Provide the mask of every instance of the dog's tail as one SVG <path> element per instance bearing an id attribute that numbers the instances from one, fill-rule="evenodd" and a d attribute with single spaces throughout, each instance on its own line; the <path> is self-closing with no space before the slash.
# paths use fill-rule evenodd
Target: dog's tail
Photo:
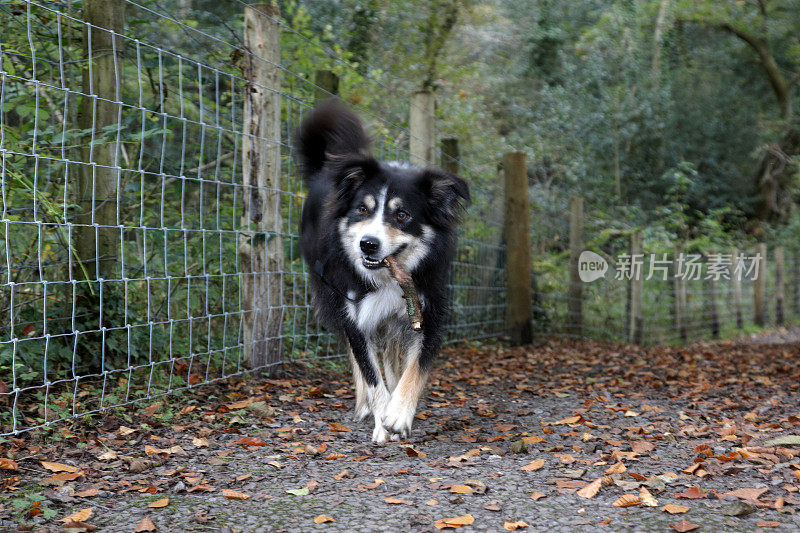
<path id="1" fill-rule="evenodd" d="M 369 139 L 358 116 L 351 110 L 333 100 L 327 100 L 316 107 L 303 121 L 298 131 L 295 144 L 299 159 L 304 180 L 308 181 L 321 170 L 326 161 L 350 155 L 357 155 L 361 157 L 368 155 L 369 145 Z"/>

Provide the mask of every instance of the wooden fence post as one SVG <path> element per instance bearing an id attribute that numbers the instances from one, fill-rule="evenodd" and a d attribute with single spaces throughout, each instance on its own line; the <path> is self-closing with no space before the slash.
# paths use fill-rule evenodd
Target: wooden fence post
<path id="1" fill-rule="evenodd" d="M 335 73 L 329 70 L 317 70 L 315 73 L 314 82 L 315 86 L 314 93 L 314 97 L 317 102 L 334 96 L 338 96 L 339 92 L 339 78 Z"/>
<path id="2" fill-rule="evenodd" d="M 744 324 L 742 306 L 742 291 L 741 278 L 737 267 L 739 260 L 739 253 L 737 248 L 733 248 L 731 254 L 731 278 L 733 290 L 734 308 L 737 329 L 742 329 Z"/>
<path id="3" fill-rule="evenodd" d="M 458 139 L 456 138 L 443 138 L 441 141 L 441 152 L 442 150 L 441 165 L 442 169 L 453 174 L 459 174 L 460 171 L 459 164 L 460 153 Z"/>
<path id="4" fill-rule="evenodd" d="M 792 276 L 793 300 L 794 320 L 800 318 L 800 248 L 794 250 L 793 257 L 793 272 Z"/>
<path id="5" fill-rule="evenodd" d="M 756 252 L 760 258 L 758 266 L 757 276 L 754 280 L 754 321 L 756 325 L 763 327 L 766 323 L 765 303 L 766 283 L 766 267 L 767 263 L 766 250 L 766 243 L 757 243 Z"/>
<path id="6" fill-rule="evenodd" d="M 409 128 L 410 132 L 409 149 L 411 163 L 424 167 L 434 165 L 436 160 L 435 155 L 435 97 L 433 91 L 418 91 L 413 94 L 411 99 Z"/>
<path id="7" fill-rule="evenodd" d="M 708 301 L 709 311 L 709 318 L 711 333 L 713 339 L 720 339 L 720 327 L 719 314 L 717 302 L 717 289 L 718 283 L 716 277 L 712 275 L 708 277 L 709 293 Z"/>
<path id="8" fill-rule="evenodd" d="M 784 324 L 785 310 L 785 288 L 784 277 L 785 257 L 784 248 L 780 246 L 777 246 L 774 251 L 775 268 L 776 300 L 776 326 L 781 326 Z"/>
<path id="9" fill-rule="evenodd" d="M 78 121 L 81 128 L 92 132 L 82 153 L 84 163 L 77 173 L 75 196 L 79 209 L 75 219 L 78 226 L 74 229 L 76 254 L 84 267 L 73 266 L 73 277 L 77 279 L 115 278 L 120 238 L 117 215 L 119 204 L 119 134 L 110 133 L 119 121 L 121 96 L 120 77 L 124 39 L 119 35 L 124 31 L 125 3 L 119 0 L 83 0 L 84 32 L 84 54 L 88 61 L 88 68 L 83 70 L 83 92 Z"/>
<path id="10" fill-rule="evenodd" d="M 570 202 L 570 224 L 569 243 L 570 249 L 567 328 L 567 332 L 573 335 L 581 335 L 583 322 L 582 313 L 582 284 L 579 271 L 579 258 L 584 246 L 583 239 L 584 213 L 582 197 L 571 197 Z"/>
<path id="11" fill-rule="evenodd" d="M 684 344 L 687 340 L 686 311 L 687 302 L 686 297 L 686 287 L 685 272 L 683 268 L 680 268 L 681 263 L 679 260 L 683 251 L 682 245 L 678 245 L 675 249 L 675 259 L 674 264 L 675 265 L 673 276 L 675 299 L 675 325 L 680 339 Z"/>
<path id="12" fill-rule="evenodd" d="M 511 343 L 517 345 L 532 343 L 531 296 L 531 258 L 530 251 L 528 189 L 526 160 L 524 152 L 509 152 L 504 155 L 505 187 L 505 223 L 507 290 L 507 320 Z"/>
<path id="13" fill-rule="evenodd" d="M 643 298 L 643 280 L 642 272 L 632 268 L 631 289 L 629 336 L 630 342 L 634 344 L 641 344 L 643 331 L 643 316 L 642 312 Z M 642 234 L 639 230 L 631 234 L 630 251 L 632 266 L 637 256 L 643 255 Z"/>
<path id="14" fill-rule="evenodd" d="M 277 66 L 280 62 L 280 11 L 278 7 L 268 4 L 252 4 L 244 8 L 244 46 L 253 54 L 248 56 L 245 77 L 248 85 L 245 91 L 242 145 L 243 189 L 242 197 L 243 205 L 239 243 L 239 252 L 241 265 L 240 286 L 244 339 L 244 357 L 253 369 L 281 361 L 282 289 L 283 255 L 281 203 L 280 133 L 281 129 L 280 70 Z"/>

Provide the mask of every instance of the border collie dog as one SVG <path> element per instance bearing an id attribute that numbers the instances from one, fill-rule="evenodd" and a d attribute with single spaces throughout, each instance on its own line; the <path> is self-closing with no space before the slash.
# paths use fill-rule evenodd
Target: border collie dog
<path id="1" fill-rule="evenodd" d="M 418 402 L 442 339 L 442 332 L 447 312 L 446 283 L 455 245 L 455 232 L 462 204 L 469 201 L 469 187 L 461 177 L 440 170 L 377 160 L 370 155 L 369 140 L 357 115 L 332 101 L 322 103 L 305 118 L 297 134 L 296 145 L 308 195 L 302 212 L 301 229 L 301 253 L 311 269 L 312 303 L 320 322 L 344 335 L 348 343 L 356 391 L 356 419 L 361 420 L 372 413 L 375 422 L 372 440 L 377 443 L 409 437 Z M 422 306 L 422 330 L 413 330 L 400 287 L 382 261 L 390 255 L 412 278 Z"/>

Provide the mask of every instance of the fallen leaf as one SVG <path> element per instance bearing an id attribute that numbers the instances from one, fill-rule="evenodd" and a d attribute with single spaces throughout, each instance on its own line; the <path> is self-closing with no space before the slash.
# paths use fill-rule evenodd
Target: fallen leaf
<path id="1" fill-rule="evenodd" d="M 310 490 L 306 487 L 298 489 L 287 489 L 286 492 L 293 495 L 298 496 L 304 496 L 309 494 Z"/>
<path id="2" fill-rule="evenodd" d="M 408 457 L 426 457 L 427 455 L 425 452 L 419 451 L 415 449 L 411 446 L 405 446 L 404 449 Z"/>
<path id="3" fill-rule="evenodd" d="M 208 447 L 209 445 L 209 441 L 207 438 L 195 437 L 192 440 L 192 444 L 196 447 Z"/>
<path id="4" fill-rule="evenodd" d="M 760 521 L 755 524 L 759 527 L 766 527 L 775 528 L 779 527 L 783 524 L 782 523 L 774 521 L 769 521 L 763 520 L 765 521 Z"/>
<path id="5" fill-rule="evenodd" d="M 767 447 L 784 446 L 800 446 L 800 435 L 785 435 L 769 440 L 763 445 Z"/>
<path id="6" fill-rule="evenodd" d="M 679 533 L 684 533 L 700 528 L 700 526 L 687 522 L 685 519 L 671 526 L 674 529 Z"/>
<path id="7" fill-rule="evenodd" d="M 313 519 L 315 524 L 319 524 L 336 521 L 332 518 L 328 516 L 324 515 L 319 515 Z"/>
<path id="8" fill-rule="evenodd" d="M 225 498 L 237 500 L 247 500 L 250 496 L 241 492 L 233 490 L 227 489 L 223 489 L 222 494 Z M 308 494 L 308 488 L 301 490 L 305 490 L 305 494 Z"/>
<path id="9" fill-rule="evenodd" d="M 134 533 L 140 533 L 156 531 L 157 529 L 155 525 L 150 518 L 146 515 L 145 517 L 141 519 L 134 530 Z"/>
<path id="10" fill-rule="evenodd" d="M 433 506 L 438 505 L 438 501 L 434 499 L 432 499 L 425 502 L 425 504 L 429 506 Z"/>
<path id="11" fill-rule="evenodd" d="M 78 522 L 85 522 L 92 514 L 92 508 L 86 508 L 71 514 L 64 518 L 60 519 L 60 521 L 65 523 Z"/>
<path id="12" fill-rule="evenodd" d="M 451 494 L 452 493 L 463 494 L 470 494 L 474 492 L 474 490 L 472 487 L 465 485 L 453 485 L 450 489 Z"/>
<path id="13" fill-rule="evenodd" d="M 746 488 L 738 489 L 721 494 L 720 493 L 720 497 L 731 496 L 735 496 L 741 499 L 746 500 L 757 500 L 761 495 L 770 489 L 766 488 Z"/>
<path id="14" fill-rule="evenodd" d="M 325 460 L 333 460 L 342 458 L 346 457 L 346 454 L 337 452 L 334 452 L 325 457 Z"/>
<path id="15" fill-rule="evenodd" d="M 475 518 L 470 514 L 466 515 L 449 518 L 444 518 L 436 521 L 434 524 L 435 527 L 440 530 L 446 528 L 460 528 L 461 526 L 473 524 Z"/>
<path id="16" fill-rule="evenodd" d="M 629 507 L 643 504 L 641 501 L 636 495 L 631 494 L 622 494 L 613 504 L 614 507 Z"/>
<path id="17" fill-rule="evenodd" d="M 97 496 L 99 493 L 99 489 L 95 488 L 91 488 L 78 492 L 77 492 L 73 495 L 76 497 L 90 497 Z"/>
<path id="18" fill-rule="evenodd" d="M 576 416 L 569 417 L 552 423 L 551 425 L 569 425 L 576 424 L 581 421 L 582 417 L 580 415 L 576 415 Z"/>
<path id="19" fill-rule="evenodd" d="M 674 497 L 678 498 L 695 499 L 706 498 L 708 494 L 700 491 L 699 487 L 693 486 L 680 493 L 676 493 Z"/>
<path id="20" fill-rule="evenodd" d="M 149 508 L 161 508 L 166 507 L 169 503 L 170 502 L 169 498 L 164 498 L 153 502 L 148 505 Z"/>
<path id="21" fill-rule="evenodd" d="M 63 482 L 71 481 L 75 481 L 73 480 L 86 476 L 82 471 L 78 471 L 73 473 L 67 472 L 58 473 L 53 475 L 52 479 L 59 481 L 65 481 Z"/>
<path id="22" fill-rule="evenodd" d="M 527 437 L 522 437 L 522 441 L 527 445 L 546 442 L 546 439 L 540 436 L 525 436 Z"/>
<path id="23" fill-rule="evenodd" d="M 682 505 L 674 504 L 668 504 L 661 508 L 661 512 L 666 512 L 670 514 L 679 514 L 686 513 L 690 509 L 687 507 Z"/>
<path id="24" fill-rule="evenodd" d="M 527 528 L 530 525 L 526 522 L 521 520 L 520 521 L 510 522 L 504 522 L 504 529 L 511 531 Z"/>
<path id="25" fill-rule="evenodd" d="M 405 499 L 393 498 L 387 497 L 384 501 L 388 504 L 400 504 L 413 505 L 413 501 Z"/>
<path id="26" fill-rule="evenodd" d="M 39 462 L 44 468 L 53 472 L 63 472 L 74 473 L 79 471 L 79 468 L 64 464 L 44 461 Z M 84 521 L 82 520 L 76 520 L 79 521 Z"/>
<path id="27" fill-rule="evenodd" d="M 349 474 L 349 471 L 347 470 L 343 470 L 342 472 L 332 477 L 335 479 L 338 480 L 344 479 L 343 478 Z"/>
<path id="28" fill-rule="evenodd" d="M 329 430 L 332 432 L 349 432 L 352 430 L 342 424 L 337 422 L 334 422 L 329 424 Z"/>
<path id="29" fill-rule="evenodd" d="M 658 507 L 658 502 L 646 487 L 640 487 L 639 499 L 640 499 L 643 505 L 650 507 Z"/>
<path id="30" fill-rule="evenodd" d="M 609 475 L 621 473 L 623 473 L 627 471 L 627 469 L 623 463 L 621 462 L 617 462 L 606 470 L 606 474 Z"/>
<path id="31" fill-rule="evenodd" d="M 233 442 L 242 446 L 266 446 L 267 443 L 257 438 L 249 436 L 245 436 Z"/>
<path id="32" fill-rule="evenodd" d="M 649 452 L 655 449 L 656 447 L 654 443 L 647 441 L 636 441 L 631 443 L 631 447 L 633 451 L 640 454 L 644 454 Z"/>
<path id="33" fill-rule="evenodd" d="M 537 459 L 526 465 L 520 468 L 520 470 L 527 471 L 534 471 L 539 469 L 542 468 L 545 462 L 544 459 Z"/>
<path id="34" fill-rule="evenodd" d="M 584 487 L 577 491 L 577 495 L 583 498 L 589 499 L 594 497 L 599 491 L 601 487 L 602 483 L 602 478 L 598 478 L 592 482 Z"/>
<path id="35" fill-rule="evenodd" d="M 18 464 L 14 461 L 10 459 L 6 458 L 0 458 L 0 469 L 11 470 L 17 470 L 18 468 Z"/>
<path id="36" fill-rule="evenodd" d="M 97 457 L 97 459 L 102 460 L 115 460 L 118 458 L 118 454 L 113 450 L 107 450 L 107 451 Z"/>
<path id="37" fill-rule="evenodd" d="M 546 495 L 542 493 L 538 492 L 533 492 L 531 495 L 531 499 L 535 501 L 537 501 L 542 498 L 546 497 Z"/>
<path id="38" fill-rule="evenodd" d="M 378 478 L 376 478 L 374 482 L 368 485 L 364 484 L 359 484 L 357 488 L 361 489 L 365 489 L 372 490 L 385 483 L 382 479 Z"/>

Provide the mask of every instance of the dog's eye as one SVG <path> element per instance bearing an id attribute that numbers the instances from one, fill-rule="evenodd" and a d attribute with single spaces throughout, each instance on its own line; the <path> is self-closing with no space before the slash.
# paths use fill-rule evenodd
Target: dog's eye
<path id="1" fill-rule="evenodd" d="M 364 205 L 363 204 L 358 207 L 357 211 L 359 214 L 366 215 L 368 212 L 368 208 Z"/>
<path id="2" fill-rule="evenodd" d="M 397 220 L 402 221 L 406 220 L 409 218 L 409 214 L 406 212 L 402 210 L 401 210 L 396 213 Z"/>

